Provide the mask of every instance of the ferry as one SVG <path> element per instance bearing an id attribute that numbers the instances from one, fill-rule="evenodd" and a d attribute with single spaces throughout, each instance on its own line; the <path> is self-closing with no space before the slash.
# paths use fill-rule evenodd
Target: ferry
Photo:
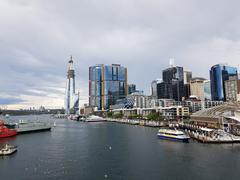
<path id="1" fill-rule="evenodd" d="M 16 146 L 8 145 L 10 144 L 5 144 L 5 146 L 4 147 L 0 149 L 0 156 L 10 155 L 16 152 L 17 151 L 17 147 Z"/>
<path id="2" fill-rule="evenodd" d="M 157 136 L 161 139 L 171 140 L 176 141 L 189 142 L 187 141 L 191 138 L 183 132 L 178 130 L 166 129 L 159 129 L 158 134 L 157 132 Z"/>

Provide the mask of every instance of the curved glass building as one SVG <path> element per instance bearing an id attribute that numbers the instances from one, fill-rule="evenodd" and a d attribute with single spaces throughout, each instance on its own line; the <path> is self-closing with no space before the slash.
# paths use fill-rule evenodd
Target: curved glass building
<path id="1" fill-rule="evenodd" d="M 212 100 L 217 101 L 225 101 L 226 99 L 225 88 L 225 81 L 230 79 L 228 78 L 232 76 L 237 76 L 237 68 L 221 64 L 217 64 L 217 65 L 212 66 L 210 71 L 211 89 Z"/>
<path id="2" fill-rule="evenodd" d="M 109 109 L 109 105 L 114 105 L 118 99 L 120 99 L 125 98 L 128 92 L 127 79 L 127 69 L 118 64 L 107 65 L 99 64 L 101 65 L 97 65 L 89 67 L 89 105 L 98 107 L 98 110 L 104 110 Z"/>

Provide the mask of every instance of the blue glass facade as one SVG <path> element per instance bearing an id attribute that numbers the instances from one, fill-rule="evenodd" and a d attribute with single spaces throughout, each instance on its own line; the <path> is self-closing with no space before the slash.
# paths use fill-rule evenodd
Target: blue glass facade
<path id="1" fill-rule="evenodd" d="M 205 80 L 203 85 L 204 91 L 204 97 L 205 101 L 209 100 L 209 102 L 212 98 L 211 97 L 211 86 L 210 81 L 206 80 L 206 82 Z"/>
<path id="2" fill-rule="evenodd" d="M 237 69 L 238 68 L 234 67 L 227 66 L 225 65 L 218 64 L 211 67 L 210 74 L 211 86 L 211 90 L 212 100 L 217 101 L 224 101 L 226 100 L 225 95 L 224 81 L 229 80 L 229 77 L 233 76 L 237 76 Z"/>
<path id="3" fill-rule="evenodd" d="M 89 69 L 89 104 L 92 106 L 97 106 L 99 110 L 106 109 L 108 109 L 110 105 L 112 105 L 116 103 L 117 99 L 121 99 L 126 97 L 127 93 L 127 69 L 119 65 L 108 65 L 110 66 L 102 65 L 97 65 L 95 66 L 91 66 Z"/>

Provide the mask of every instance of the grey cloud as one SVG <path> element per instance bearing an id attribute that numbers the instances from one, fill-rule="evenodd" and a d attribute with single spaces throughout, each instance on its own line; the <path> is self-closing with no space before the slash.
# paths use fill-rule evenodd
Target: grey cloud
<path id="1" fill-rule="evenodd" d="M 63 97 L 65 82 L 67 61 L 70 54 L 74 57 L 77 76 L 77 85 L 83 98 L 87 102 L 88 88 L 88 66 L 101 63 L 109 64 L 118 63 L 128 67 L 129 81 L 137 84 L 138 88 L 148 93 L 151 80 L 161 77 L 161 71 L 168 66 L 169 57 L 174 57 L 176 64 L 181 65 L 193 71 L 194 75 L 208 77 L 208 72 L 211 65 L 226 61 L 233 65 L 237 65 L 240 57 L 240 24 L 239 1 L 235 0 L 229 1 L 205 0 L 201 1 L 195 0 L 119 0 L 43 0 L 10 0 L 1 0 L 0 5 L 0 84 L 0 94 L 14 95 L 17 99 L 18 95 L 30 93 L 37 96 L 50 96 Z M 35 90 L 34 93 L 28 90 Z"/>
<path id="2" fill-rule="evenodd" d="M 0 105 L 4 105 L 15 104 L 21 103 L 26 101 L 25 100 L 17 98 L 0 98 Z"/>

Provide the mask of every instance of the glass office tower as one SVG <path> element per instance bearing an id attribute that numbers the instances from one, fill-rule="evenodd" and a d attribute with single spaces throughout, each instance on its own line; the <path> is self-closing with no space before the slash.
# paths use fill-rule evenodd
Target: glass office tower
<path id="1" fill-rule="evenodd" d="M 98 107 L 98 110 L 104 110 L 109 109 L 109 106 L 115 104 L 117 99 L 120 99 L 125 98 L 128 92 L 127 79 L 127 69 L 117 64 L 113 64 L 111 65 L 97 65 L 89 67 L 89 105 Z"/>
<path id="2" fill-rule="evenodd" d="M 205 101 L 210 101 L 212 99 L 211 96 L 211 81 L 209 80 L 205 80 L 203 85 L 204 89 L 204 97 Z"/>
<path id="3" fill-rule="evenodd" d="M 165 89 L 164 92 L 164 98 L 169 98 L 174 99 L 177 101 L 181 101 L 184 96 L 184 74 L 183 67 L 175 66 L 164 70 L 163 73 L 162 78 L 163 76 L 163 83 L 160 84 L 164 85 L 164 88 L 161 89 Z M 160 96 L 161 98 L 161 95 Z"/>
<path id="4" fill-rule="evenodd" d="M 225 89 L 225 83 L 223 83 L 227 80 L 229 80 L 229 77 L 233 76 L 237 76 L 238 75 L 236 67 L 231 67 L 226 65 L 218 64 L 213 66 L 212 66 L 210 71 L 211 89 L 212 100 L 219 101 L 224 101 L 226 100 Z"/>
<path id="5" fill-rule="evenodd" d="M 137 91 L 136 89 L 136 85 L 134 84 L 128 84 L 128 94 L 131 94 Z"/>

